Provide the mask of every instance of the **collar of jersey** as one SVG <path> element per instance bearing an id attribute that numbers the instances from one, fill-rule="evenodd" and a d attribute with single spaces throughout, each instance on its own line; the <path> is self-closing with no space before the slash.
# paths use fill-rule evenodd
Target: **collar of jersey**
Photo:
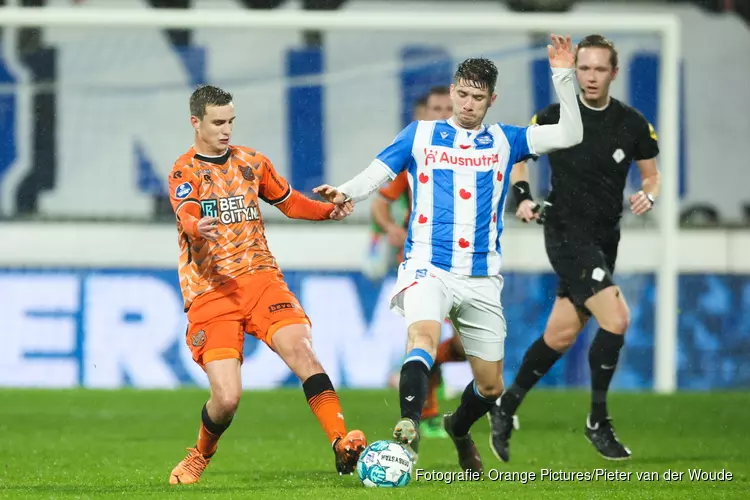
<path id="1" fill-rule="evenodd" d="M 487 126 L 483 123 L 478 130 L 469 130 L 464 128 L 460 126 L 455 122 L 454 117 L 451 117 L 445 122 L 458 131 L 468 132 L 470 137 L 475 137 L 483 133 L 487 132 Z"/>
<path id="2" fill-rule="evenodd" d="M 600 108 L 598 108 L 588 105 L 584 100 L 582 95 L 579 95 L 579 100 L 582 105 L 586 108 L 592 111 L 599 112 L 604 111 L 610 106 L 612 102 L 612 98 L 608 96 L 608 100 L 606 105 Z"/>
<path id="3" fill-rule="evenodd" d="M 206 162 L 218 165 L 222 165 L 226 163 L 230 156 L 231 152 L 231 148 L 228 147 L 225 153 L 219 156 L 206 156 L 201 154 L 196 151 L 194 155 L 194 158 L 200 161 Z"/>

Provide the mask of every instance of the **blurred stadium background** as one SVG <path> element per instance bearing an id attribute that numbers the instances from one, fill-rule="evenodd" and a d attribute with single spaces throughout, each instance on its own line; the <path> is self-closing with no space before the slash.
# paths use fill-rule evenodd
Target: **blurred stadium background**
<path id="1" fill-rule="evenodd" d="M 234 92 L 239 116 L 233 142 L 253 146 L 267 154 L 297 189 L 307 192 L 320 183 L 340 183 L 364 167 L 410 118 L 412 102 L 433 85 L 448 84 L 457 61 L 475 53 L 493 58 L 500 68 L 499 99 L 489 117 L 521 125 L 554 98 L 543 48 L 547 33 L 506 34 L 418 32 L 361 33 L 198 29 L 127 29 L 51 27 L 3 28 L 0 16 L 0 313 L 3 323 L 0 386 L 25 387 L 169 388 L 205 384 L 203 373 L 192 364 L 183 343 L 185 323 L 175 271 L 177 247 L 173 216 L 164 192 L 166 172 L 192 141 L 186 98 L 197 84 L 210 81 Z M 6 0 L 0 4 L 46 8 L 223 9 L 229 17 L 237 9 L 267 9 L 402 12 L 411 11 L 532 12 L 674 13 L 683 21 L 679 175 L 681 235 L 687 239 L 680 251 L 678 368 L 678 388 L 708 390 L 750 387 L 750 205 L 746 144 L 750 131 L 747 83 L 750 79 L 750 3 L 743 0 L 650 1 L 497 0 L 453 1 L 303 0 Z M 370 251 L 369 203 L 364 203 L 344 224 L 317 226 L 290 221 L 269 206 L 264 209 L 270 243 L 290 283 L 313 320 L 317 348 L 335 383 L 343 387 L 384 388 L 403 351 L 403 322 L 384 307 L 392 276 L 372 281 L 362 273 Z M 654 267 L 661 243 L 653 214 L 643 220 L 624 217 L 626 239 L 617 270 L 632 309 L 632 325 L 614 387 L 649 391 L 653 387 L 655 300 Z M 504 244 L 506 258 L 504 302 L 509 328 L 506 369 L 513 374 L 527 345 L 540 333 L 553 299 L 555 279 L 549 272 L 539 227 L 521 226 L 508 212 Z M 621 52 L 621 71 L 612 93 L 638 108 L 658 128 L 659 37 L 618 33 L 611 36 Z M 283 363 L 248 338 L 245 367 L 247 388 L 267 388 L 297 383 Z M 574 349 L 543 381 L 546 386 L 585 387 L 588 383 L 585 334 Z M 446 366 L 446 384 L 460 388 L 467 382 L 467 366 Z M 532 180 L 538 198 L 548 189 L 546 164 L 541 160 Z M 628 191 L 637 189 L 639 178 L 635 168 Z"/>

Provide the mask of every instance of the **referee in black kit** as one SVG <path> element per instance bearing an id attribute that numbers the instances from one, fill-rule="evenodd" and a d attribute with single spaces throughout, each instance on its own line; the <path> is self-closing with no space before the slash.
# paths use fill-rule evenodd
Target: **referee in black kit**
<path id="1" fill-rule="evenodd" d="M 580 88 L 579 102 L 584 128 L 583 142 L 574 147 L 549 154 L 552 190 L 543 208 L 532 200 L 525 163 L 515 165 L 511 174 L 517 206 L 516 216 L 525 222 L 536 219 L 544 224 L 545 247 L 551 264 L 559 279 L 556 299 L 543 334 L 527 350 L 516 378 L 490 412 L 492 451 L 503 461 L 509 461 L 509 441 L 513 425 L 513 416 L 526 395 L 574 342 L 592 314 L 600 327 L 590 347 L 589 358 L 591 373 L 591 410 L 585 422 L 585 436 L 605 459 L 625 460 L 630 458 L 630 451 L 617 439 L 606 406 L 607 392 L 616 367 L 630 318 L 628 306 L 613 278 L 620 234 L 619 224 L 623 208 L 623 194 L 630 165 L 634 159 L 642 177 L 642 189 L 629 198 L 632 213 L 640 215 L 650 211 L 659 192 L 660 178 L 655 158 L 659 152 L 655 130 L 638 111 L 609 96 L 609 86 L 618 74 L 618 55 L 613 43 L 599 35 L 589 35 L 577 45 L 576 72 Z M 553 104 L 540 111 L 531 121 L 540 124 L 556 123 L 559 119 L 559 104 Z"/>

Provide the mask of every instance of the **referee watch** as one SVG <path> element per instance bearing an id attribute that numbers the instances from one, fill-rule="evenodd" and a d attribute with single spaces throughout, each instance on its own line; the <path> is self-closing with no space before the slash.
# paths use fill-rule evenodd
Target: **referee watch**
<path id="1" fill-rule="evenodd" d="M 653 207 L 655 203 L 655 198 L 652 194 L 644 192 L 644 193 L 646 197 L 649 201 L 651 203 L 651 207 Z"/>

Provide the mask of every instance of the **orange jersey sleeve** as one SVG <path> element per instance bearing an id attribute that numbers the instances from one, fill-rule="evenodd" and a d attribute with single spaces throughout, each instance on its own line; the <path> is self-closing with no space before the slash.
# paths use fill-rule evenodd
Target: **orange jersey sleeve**
<path id="1" fill-rule="evenodd" d="M 391 181 L 379 190 L 380 195 L 391 201 L 395 201 L 409 189 L 408 180 L 406 171 L 399 174 Z"/>
<path id="2" fill-rule="evenodd" d="M 284 201 L 276 206 L 289 218 L 316 221 L 329 219 L 334 207 L 333 203 L 322 202 L 310 199 L 297 191 L 292 190 L 290 196 Z"/>
<path id="3" fill-rule="evenodd" d="M 191 237 L 197 237 L 197 224 L 200 217 L 199 184 L 192 171 L 190 163 L 193 159 L 182 156 L 175 164 L 168 178 L 168 185 L 170 200 L 177 219 L 184 231 Z"/>
<path id="4" fill-rule="evenodd" d="M 258 189 L 258 196 L 271 205 L 277 205 L 288 199 L 291 194 L 292 189 L 287 180 L 277 173 L 270 159 L 263 157 L 260 167 L 260 181 Z"/>

